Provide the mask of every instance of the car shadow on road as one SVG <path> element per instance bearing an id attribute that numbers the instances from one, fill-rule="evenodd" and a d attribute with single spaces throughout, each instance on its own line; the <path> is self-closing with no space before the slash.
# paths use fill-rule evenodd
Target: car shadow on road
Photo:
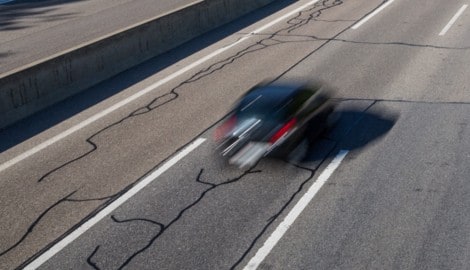
<path id="1" fill-rule="evenodd" d="M 399 117 L 399 113 L 387 111 L 377 111 L 345 110 L 340 112 L 340 117 L 338 122 L 332 129 L 327 131 L 321 136 L 314 143 L 310 145 L 307 155 L 302 162 L 310 162 L 325 159 L 325 149 L 335 150 L 334 149 L 356 150 L 367 146 L 376 142 L 385 136 L 392 129 Z"/>

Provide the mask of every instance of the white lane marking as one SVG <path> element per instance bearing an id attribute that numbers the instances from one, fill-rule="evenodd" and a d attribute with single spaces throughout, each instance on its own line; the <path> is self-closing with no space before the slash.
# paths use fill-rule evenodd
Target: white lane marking
<path id="1" fill-rule="evenodd" d="M 359 27 L 370 19 L 384 9 L 393 2 L 395 1 L 393 0 L 388 0 L 388 1 L 378 8 L 373 12 L 371 13 L 360 21 L 351 27 L 351 28 L 355 30 L 355 29 L 359 28 Z"/>
<path id="2" fill-rule="evenodd" d="M 128 191 L 94 216 L 53 246 L 25 267 L 24 269 L 36 269 L 49 259 L 68 245 L 105 217 L 111 213 L 129 199 L 161 175 L 170 168 L 200 145 L 207 139 L 204 138 L 199 138 L 190 144 L 156 170 L 147 176 Z"/>
<path id="3" fill-rule="evenodd" d="M 337 168 L 348 153 L 348 150 L 341 150 L 309 189 L 303 196 L 270 236 L 263 245 L 245 267 L 244 270 L 252 270 L 257 268 L 278 242 L 309 203 Z"/>
<path id="4" fill-rule="evenodd" d="M 451 19 L 448 23 L 442 30 L 439 34 L 439 36 L 442 36 L 446 34 L 446 33 L 460 16 L 465 10 L 466 9 L 468 5 L 463 5 L 458 11 Z"/>
<path id="5" fill-rule="evenodd" d="M 1 172 L 21 161 L 31 156 L 66 137 L 98 120 L 133 101 L 163 85 L 181 75 L 201 64 L 237 45 L 246 40 L 253 35 L 259 33 L 264 30 L 309 6 L 317 2 L 319 0 L 313 0 L 288 13 L 245 35 L 236 42 L 221 48 L 183 68 L 159 81 L 149 86 L 129 97 L 104 110 L 63 132 L 49 139 L 12 159 L 0 165 L 0 172 Z"/>
<path id="6" fill-rule="evenodd" d="M 314 0 L 309 2 L 293 10 L 265 25 L 246 35 L 251 35 L 259 33 L 264 30 L 281 21 L 286 19 L 294 14 L 299 12 L 307 7 L 312 5 L 319 1 L 320 0 Z"/>

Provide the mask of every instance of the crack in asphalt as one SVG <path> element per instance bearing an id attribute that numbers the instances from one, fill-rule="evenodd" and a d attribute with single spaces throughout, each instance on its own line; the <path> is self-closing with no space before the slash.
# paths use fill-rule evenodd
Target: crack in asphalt
<path id="1" fill-rule="evenodd" d="M 92 261 L 92 260 L 94 256 L 98 251 L 100 247 L 101 246 L 97 246 L 92 253 L 87 259 L 87 263 L 92 267 L 94 268 L 92 269 L 100 270 L 100 269 L 96 263 Z"/>
<path id="2" fill-rule="evenodd" d="M 117 219 L 114 215 L 111 215 L 111 218 L 114 222 L 119 223 L 125 223 L 139 221 L 147 222 L 157 226 L 162 230 L 166 227 L 161 223 L 148 219 L 142 218 L 138 218 L 122 220 Z"/>
<path id="3" fill-rule="evenodd" d="M 401 46 L 412 47 L 427 48 L 447 50 L 469 50 L 470 46 L 457 47 L 443 46 L 429 44 L 425 44 L 411 43 L 399 41 L 382 42 L 362 41 L 358 41 L 345 39 L 335 38 L 329 38 L 319 37 L 315 35 L 310 35 L 288 34 L 276 34 L 275 37 L 296 38 L 306 38 L 303 40 L 298 39 L 296 40 L 284 40 L 272 39 L 280 43 L 291 43 L 310 42 L 314 41 L 327 42 L 332 42 L 330 41 L 338 42 L 355 44 L 366 45 L 377 45 L 381 46 L 385 45 L 396 46 L 394 45 Z M 253 36 L 270 36 L 273 34 L 265 33 L 252 33 Z"/>
<path id="4" fill-rule="evenodd" d="M 49 207 L 41 213 L 38 217 L 28 228 L 25 234 L 15 243 L 4 251 L 0 252 L 0 256 L 2 256 L 6 254 L 15 248 L 33 231 L 36 226 L 44 216 L 58 205 L 66 201 L 69 197 L 73 195 L 76 191 L 72 191 L 74 192 L 70 193 Z"/>
<path id="5" fill-rule="evenodd" d="M 163 230 L 165 226 L 161 223 L 148 219 L 142 218 L 138 218 L 122 220 L 117 219 L 114 215 L 111 215 L 111 219 L 116 223 L 120 223 L 137 222 L 143 222 L 150 223 L 157 226 L 160 230 L 161 231 Z M 93 257 L 97 254 L 99 249 L 102 245 L 97 245 L 94 250 L 87 259 L 87 263 L 92 267 L 97 270 L 101 269 L 96 262 L 93 261 Z"/>
<path id="6" fill-rule="evenodd" d="M 217 184 L 208 182 L 201 180 L 204 169 L 202 168 L 199 172 L 196 178 L 196 182 L 206 185 L 209 185 L 210 187 L 202 192 L 197 199 L 188 205 L 179 212 L 174 219 L 173 219 L 166 225 L 159 222 L 148 219 L 141 218 L 137 218 L 121 220 L 117 219 L 115 216 L 111 216 L 112 220 L 117 223 L 138 222 L 142 221 L 149 222 L 155 225 L 159 226 L 160 229 L 158 233 L 151 238 L 145 246 L 137 250 L 122 263 L 117 269 L 122 269 L 128 265 L 135 257 L 144 252 L 160 237 L 164 234 L 167 229 L 168 229 L 182 218 L 184 214 L 200 203 L 208 193 L 222 186 L 228 185 L 239 181 L 248 175 L 263 172 L 260 170 L 254 170 L 253 167 L 244 172 L 238 176 Z M 98 245 L 87 259 L 87 261 L 90 265 L 92 257 L 95 256 L 100 245 Z M 95 263 L 94 267 L 98 267 Z"/>
<path id="7" fill-rule="evenodd" d="M 280 36 L 283 31 L 289 33 L 307 24 L 311 21 L 317 20 L 324 10 L 343 4 L 342 0 L 325 0 L 320 3 L 316 3 L 312 8 L 301 11 L 293 18 L 287 21 L 288 27 L 284 28 L 253 44 L 225 59 L 215 63 L 197 72 L 188 79 L 182 82 L 168 92 L 153 99 L 148 104 L 133 111 L 125 117 L 101 129 L 86 139 L 85 142 L 91 146 L 91 149 L 85 153 L 51 170 L 38 179 L 38 183 L 45 181 L 50 175 L 98 150 L 99 146 L 93 141 L 96 137 L 105 132 L 124 123 L 128 119 L 149 113 L 173 101 L 179 97 L 178 90 L 183 86 L 206 77 L 222 69 L 226 66 L 247 55 L 269 47 L 280 44 L 287 43 L 286 41 L 279 41 L 274 38 Z M 83 219 L 72 228 L 73 229 L 77 227 L 128 190 L 142 178 L 139 178 L 119 192 L 113 195 L 100 198 L 90 199 L 70 199 L 69 197 L 77 191 L 71 193 L 48 208 L 30 225 L 26 233 L 16 243 L 0 253 L 0 257 L 13 250 L 32 232 L 34 228 L 44 217 L 53 208 L 66 201 L 73 202 L 80 202 L 98 200 L 104 201 L 95 211 Z M 142 249 L 138 251 L 128 258 L 121 268 L 128 264 L 133 258 L 149 247 L 165 230 L 169 226 L 175 222 L 189 209 L 195 205 L 190 205 L 180 213 L 176 219 L 168 225 Z M 280 78 L 308 57 L 330 42 L 349 28 L 348 26 L 331 39 L 326 39 L 324 43 L 315 49 L 282 73 L 276 79 Z M 25 265 L 48 249 L 71 231 L 61 236 L 23 263 L 20 267 Z M 207 192 L 216 188 L 220 185 L 205 182 L 199 179 L 203 171 L 202 168 L 197 181 L 210 186 L 195 203 L 201 200 Z M 98 251 L 98 246 L 89 258 L 88 263 L 94 267 L 98 267 L 90 260 Z M 255 240 L 248 250 L 250 250 L 256 241 L 267 228 L 267 226 Z M 299 191 L 292 196 L 292 198 L 281 211 L 286 207 Z M 201 134 L 205 132 L 217 123 L 213 123 L 215 124 L 204 130 Z M 270 222 L 274 221 L 278 215 L 275 215 Z M 312 176 L 306 181 L 310 180 L 313 175 L 314 171 L 312 171 Z M 303 18 L 304 14 L 307 14 L 307 18 Z M 228 184 L 236 180 L 223 183 Z M 241 261 L 247 253 L 245 253 L 240 260 Z"/>
<path id="8" fill-rule="evenodd" d="M 323 164 L 326 159 L 326 157 L 313 169 L 296 164 L 288 163 L 299 169 L 306 170 L 311 174 L 303 181 L 302 181 L 298 188 L 285 203 L 278 212 L 268 219 L 265 225 L 259 233 L 253 240 L 242 255 L 229 269 L 235 269 L 245 258 L 250 252 L 258 241 L 265 233 L 267 230 L 274 222 L 285 210 L 292 202 L 296 197 L 303 189 L 306 184 L 312 179 L 319 167 Z M 327 158 L 335 148 L 334 146 L 326 156 Z"/>
<path id="9" fill-rule="evenodd" d="M 109 199 L 117 195 L 117 194 L 111 196 L 99 198 L 79 199 L 77 199 L 69 198 L 74 195 L 78 190 L 75 190 L 64 197 L 60 199 L 41 213 L 31 224 L 26 231 L 17 242 L 5 250 L 0 252 L 0 256 L 2 256 L 6 254 L 15 248 L 23 242 L 27 237 L 27 236 L 31 234 L 34 229 L 38 224 L 47 214 L 60 205 L 66 202 L 79 202 L 96 201 L 100 201 Z"/>
<path id="10" fill-rule="evenodd" d="M 326 10 L 330 9 L 336 6 L 342 5 L 344 3 L 343 0 L 333 0 L 331 4 L 329 6 L 328 4 L 329 0 L 324 0 L 320 3 L 316 3 L 310 8 L 300 12 L 297 16 L 287 21 L 287 25 L 288 23 L 290 26 L 288 30 L 287 28 L 287 33 L 291 33 L 292 31 L 296 30 L 301 27 L 306 25 L 312 21 L 316 21 L 322 14 L 323 11 Z M 299 19 L 303 12 L 309 14 L 307 18 L 308 19 Z M 279 32 L 279 33 L 283 30 L 277 32 Z"/>

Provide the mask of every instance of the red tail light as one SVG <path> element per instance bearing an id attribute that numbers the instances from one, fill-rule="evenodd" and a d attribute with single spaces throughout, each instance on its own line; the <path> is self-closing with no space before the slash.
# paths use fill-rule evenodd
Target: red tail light
<path id="1" fill-rule="evenodd" d="M 296 118 L 293 118 L 285 124 L 271 137 L 270 142 L 271 143 L 273 144 L 284 135 L 288 132 L 295 126 L 296 122 Z"/>
<path id="2" fill-rule="evenodd" d="M 232 116 L 219 126 L 216 129 L 214 135 L 215 140 L 219 141 L 220 140 L 229 132 L 234 128 L 237 120 L 236 115 L 232 115 Z"/>

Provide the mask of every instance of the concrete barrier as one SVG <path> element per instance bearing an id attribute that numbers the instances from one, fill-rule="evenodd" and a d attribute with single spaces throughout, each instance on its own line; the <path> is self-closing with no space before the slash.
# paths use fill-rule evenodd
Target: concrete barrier
<path id="1" fill-rule="evenodd" d="M 270 3 L 276 0 L 201 0 L 179 9 L 88 43 L 0 76 L 0 129 L 96 84 L 115 75 L 180 45 L 200 35 Z"/>

